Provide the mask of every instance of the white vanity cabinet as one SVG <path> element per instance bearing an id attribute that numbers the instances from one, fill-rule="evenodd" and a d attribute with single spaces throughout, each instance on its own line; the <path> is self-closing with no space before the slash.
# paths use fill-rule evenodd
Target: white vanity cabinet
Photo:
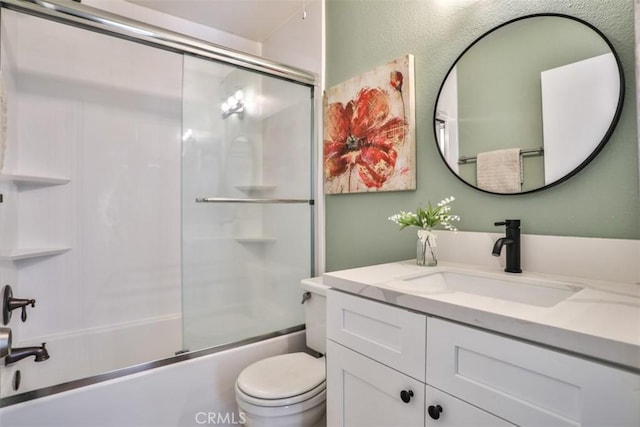
<path id="1" fill-rule="evenodd" d="M 427 324 L 427 383 L 472 404 L 482 408 L 515 424 L 525 426 L 640 426 L 640 376 L 626 371 L 567 354 L 429 316 Z"/>
<path id="2" fill-rule="evenodd" d="M 327 338 L 377 361 L 391 368 L 404 373 L 424 383 L 425 374 L 426 340 L 426 316 L 398 307 L 373 301 L 363 298 L 340 292 L 329 290 L 327 294 Z"/>
<path id="3" fill-rule="evenodd" d="M 385 426 L 577 426 L 640 427 L 640 375 L 515 339 L 331 289 L 327 294 L 327 425 L 332 427 Z"/>
<path id="4" fill-rule="evenodd" d="M 357 426 L 366 427 L 381 426 L 423 427 L 425 422 L 424 398 L 425 384 L 330 340 L 327 343 L 327 382 L 328 386 L 327 403 L 327 426 L 336 427 L 353 427 Z"/>
<path id="5" fill-rule="evenodd" d="M 424 427 L 424 389 L 426 338 L 426 316 L 403 309 L 330 290 L 327 293 L 327 380 L 328 387 L 327 402 L 327 425 L 332 427 L 345 426 L 395 426 Z"/>
<path id="6" fill-rule="evenodd" d="M 426 426 L 441 427 L 493 427 L 514 426 L 514 425 L 489 413 L 426 384 L 425 392 L 426 412 Z"/>
<path id="7" fill-rule="evenodd" d="M 459 426 L 464 424 L 478 426 L 492 426 L 511 425 L 473 406 L 425 385 L 427 322 L 427 316 L 401 308 L 373 301 L 344 293 L 328 290 L 327 295 L 327 425 L 333 427 L 388 427 Z M 429 406 L 448 408 L 437 413 L 435 421 L 428 413 Z"/>

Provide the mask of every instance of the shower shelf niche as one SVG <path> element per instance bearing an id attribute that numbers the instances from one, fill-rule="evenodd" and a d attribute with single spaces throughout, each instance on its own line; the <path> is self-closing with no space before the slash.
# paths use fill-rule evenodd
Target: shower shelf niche
<path id="1" fill-rule="evenodd" d="M 52 256 L 58 255 L 66 252 L 70 250 L 70 248 L 21 248 L 23 249 L 4 250 L 0 250 L 0 261 L 17 261 L 34 258 Z"/>
<path id="2" fill-rule="evenodd" d="M 277 187 L 274 185 L 240 185 L 235 187 L 237 188 L 236 189 L 246 193 L 253 193 L 266 192 L 274 190 Z"/>
<path id="3" fill-rule="evenodd" d="M 0 181 L 5 182 L 14 182 L 17 186 L 26 184 L 49 185 L 62 185 L 70 182 L 70 179 L 63 177 L 47 176 L 43 175 L 21 174 L 2 174 L 0 177 Z"/>
<path id="4" fill-rule="evenodd" d="M 261 236 L 249 236 L 245 237 L 236 237 L 234 238 L 237 242 L 242 243 L 272 243 L 276 241 L 277 239 L 271 237 Z"/>
<path id="5" fill-rule="evenodd" d="M 22 187 L 29 186 L 44 187 L 64 185 L 72 181 L 68 178 L 59 176 L 36 174 L 14 173 L 4 173 L 0 175 L 0 183 L 11 183 L 15 185 L 15 190 L 8 192 L 15 194 L 11 199 L 17 201 L 14 197 L 20 197 L 19 194 Z M 68 251 L 72 248 L 66 247 L 40 247 L 36 248 L 30 247 L 19 247 L 0 249 L 0 261 L 9 261 L 13 262 L 31 259 L 58 255 Z"/>

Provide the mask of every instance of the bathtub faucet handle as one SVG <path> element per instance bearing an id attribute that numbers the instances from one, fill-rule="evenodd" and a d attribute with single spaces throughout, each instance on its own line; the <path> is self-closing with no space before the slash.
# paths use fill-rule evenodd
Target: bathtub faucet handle
<path id="1" fill-rule="evenodd" d="M 23 305 L 21 305 L 21 320 L 22 322 L 26 322 L 27 318 L 27 314 L 26 307 L 29 305 L 31 305 L 31 307 L 35 307 L 35 301 L 34 299 L 30 299 L 25 301 L 27 302 Z"/>
<path id="2" fill-rule="evenodd" d="M 27 306 L 35 307 L 36 299 L 14 298 L 11 286 L 7 285 L 4 288 L 2 300 L 2 320 L 4 325 L 8 324 L 10 320 L 12 311 L 19 308 L 21 309 L 21 319 L 23 323 L 27 320 L 27 312 L 26 310 Z"/>

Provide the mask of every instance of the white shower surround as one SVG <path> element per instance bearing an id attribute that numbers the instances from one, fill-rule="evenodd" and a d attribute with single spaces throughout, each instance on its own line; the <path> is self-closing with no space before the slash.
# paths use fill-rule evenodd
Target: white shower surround
<path id="1" fill-rule="evenodd" d="M 29 391 L 28 385 L 42 386 L 39 382 L 53 372 L 64 381 L 111 370 L 161 357 L 169 357 L 182 348 L 180 328 L 166 328 L 163 340 L 175 347 L 163 355 L 151 353 L 143 356 L 145 344 L 140 344 L 141 350 L 132 348 L 125 328 L 149 328 L 180 315 L 181 236 L 180 231 L 181 116 L 182 58 L 178 55 L 3 9 L 3 68 L 8 71 L 10 132 L 4 174 L 62 177 L 66 180 L 51 185 L 23 184 L 13 181 L 2 183 L 7 204 L 3 204 L 2 247 L 4 254 L 17 249 L 51 248 L 64 250 L 61 254 L 17 260 L 6 257 L 2 260 L 3 284 L 12 284 L 14 296 L 36 298 L 36 307 L 28 309 L 28 321 L 24 323 L 15 315 L 9 325 L 13 330 L 14 348 L 47 342 L 51 358 L 41 364 L 27 365 L 27 360 L 3 369 L 2 391 L 10 389 L 11 371 L 20 368 L 24 382 L 19 392 Z M 125 338 L 122 342 L 105 339 L 118 336 Z"/>
<path id="2" fill-rule="evenodd" d="M 9 389 L 12 374 L 19 364 L 23 371 L 23 385 L 20 392 L 41 387 L 47 379 L 58 378 L 75 379 L 117 368 L 169 356 L 181 348 L 179 259 L 180 237 L 179 230 L 172 228 L 167 233 L 171 242 L 151 248 L 165 250 L 166 261 L 152 276 L 140 281 L 141 285 L 160 282 L 161 294 L 156 294 L 153 301 L 138 310 L 140 301 L 134 298 L 129 305 L 122 307 L 106 305 L 100 317 L 101 309 L 91 305 L 83 306 L 53 284 L 37 289 L 38 307 L 29 311 L 30 322 L 22 326 L 15 319 L 10 325 L 14 330 L 14 346 L 38 344 L 47 333 L 55 329 L 56 323 L 64 323 L 64 329 L 46 337 L 47 345 L 54 357 L 42 364 L 21 363 L 2 370 L 0 381 L 4 397 L 15 393 Z M 270 52 L 271 58 L 300 67 L 311 68 L 320 76 L 321 70 L 322 46 L 321 37 L 323 5 L 320 1 L 313 4 L 314 11 L 302 26 L 296 19 L 286 23 L 263 45 L 124 2 L 111 0 L 107 2 L 88 0 L 83 4 L 97 7 L 254 54 L 260 54 L 262 50 Z M 82 163 L 78 157 L 68 158 L 67 153 L 53 151 L 38 157 L 34 168 L 45 167 L 47 174 L 71 178 L 70 184 L 35 189 L 31 195 L 20 194 L 21 202 L 46 205 L 53 203 L 78 191 L 79 177 L 64 173 L 72 163 Z M 165 222 L 170 219 L 178 219 L 173 224 L 179 228 L 179 155 L 171 158 L 178 160 L 167 168 L 163 179 L 155 182 L 162 197 L 155 199 L 157 204 L 148 208 L 154 213 L 143 214 L 145 220 Z M 70 247 L 70 251 L 44 260 L 49 264 L 58 264 L 58 268 L 66 271 L 83 264 L 79 260 L 84 254 L 73 254 L 78 250 L 65 232 L 75 228 L 80 215 L 79 209 L 70 219 L 64 211 L 69 206 L 42 213 L 40 217 L 48 217 L 46 223 L 57 220 L 70 221 L 62 230 L 55 229 L 47 240 Z M 138 84 L 142 86 L 152 74 L 172 81 L 179 68 L 175 62 L 169 66 L 146 58 L 147 73 L 138 81 L 131 81 L 133 74 L 124 72 L 114 77 L 113 69 L 103 68 L 103 78 L 120 80 L 118 84 Z M 105 59 L 105 55 L 114 55 L 127 64 L 139 58 L 138 47 L 118 49 L 113 46 L 125 41 L 116 40 L 109 46 L 87 50 L 93 60 L 108 66 L 113 61 Z M 145 129 L 152 132 L 152 127 L 160 122 L 169 138 L 165 142 L 166 149 L 180 152 L 180 115 L 177 109 L 174 114 L 161 120 L 150 118 Z M 139 342 L 143 336 L 155 337 L 156 341 L 148 345 L 146 354 L 113 345 L 112 351 L 102 352 L 89 345 L 107 339 L 120 345 Z M 19 283 L 30 274 L 31 266 L 16 268 L 16 261 L 2 261 L 0 265 L 0 275 L 10 283 Z M 36 236 L 37 231 L 21 233 L 16 230 L 3 230 L 4 244 L 12 244 L 27 235 Z M 104 133 L 94 135 L 104 140 L 117 131 L 126 134 L 126 130 L 113 124 L 104 124 Z M 97 321 L 78 330 L 74 319 L 80 313 Z M 14 184 L 4 182 L 5 201 L 19 194 Z M 96 302 L 110 300 L 109 289 L 95 289 Z M 160 95 L 179 100 L 180 92 L 178 86 L 170 84 L 168 92 Z M 18 166 L 20 159 L 17 155 L 8 161 L 15 171 L 5 168 L 4 173 L 23 171 Z M 22 217 L 18 213 L 5 209 L 5 219 Z M 247 348 L 246 357 L 252 357 L 252 351 L 259 353 L 260 345 Z M 136 293 L 135 289 L 126 287 L 129 283 L 122 281 L 120 290 Z M 171 63 L 173 54 L 159 51 L 159 55 Z M 165 201 L 170 199 L 177 201 L 168 214 Z M 72 363 L 65 368 L 53 360 L 78 362 L 74 367 Z M 62 55 L 59 59 L 63 65 L 67 52 L 62 43 Z M 50 301 L 59 298 L 53 306 L 60 310 L 52 314 Z M 18 296 L 32 291 L 28 286 L 23 286 Z M 300 349 L 298 344 L 278 351 L 289 351 Z M 17 261 L 36 266 L 39 261 Z M 71 288 L 82 289 L 83 284 L 76 282 Z M 322 251 L 316 251 L 316 255 L 322 263 Z M 300 45 L 303 38 L 314 43 Z M 105 214 L 108 219 L 108 203 L 104 204 Z M 94 36 L 85 37 L 83 32 L 83 44 Z M 287 43 L 294 43 L 294 47 L 287 51 Z M 38 318 L 48 320 L 38 326 Z M 50 122 L 56 123 L 56 116 L 50 116 Z M 221 382 L 219 386 L 228 387 L 229 383 Z M 315 111 L 320 111 L 318 98 Z M 3 21 L 3 29 L 11 30 Z M 77 372 L 69 375 L 69 371 L 77 368 Z M 101 153 L 95 158 L 98 166 Z M 17 118 L 18 114 L 10 114 L 10 118 Z M 50 246 L 52 242 L 37 242 Z M 75 203 L 71 208 L 75 210 L 79 208 Z M 38 405 L 39 400 L 28 405 Z M 69 31 L 81 31 L 70 27 Z M 11 82 L 12 76 L 4 77 Z"/>

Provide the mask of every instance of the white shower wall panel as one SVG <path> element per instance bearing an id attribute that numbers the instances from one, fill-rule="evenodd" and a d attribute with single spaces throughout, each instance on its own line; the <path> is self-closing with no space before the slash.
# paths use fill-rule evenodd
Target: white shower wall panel
<path id="1" fill-rule="evenodd" d="M 60 255 L 13 261 L 17 274 L 17 282 L 11 283 L 17 296 L 37 299 L 36 307 L 29 310 L 29 320 L 22 324 L 16 315 L 10 325 L 14 329 L 14 347 L 51 341 L 51 358 L 41 365 L 61 372 L 73 368 L 73 362 L 56 343 L 64 336 L 94 336 L 96 331 L 124 328 L 177 316 L 180 312 L 180 196 L 182 56 L 168 52 L 16 13 L 3 9 L 3 31 L 6 20 L 11 20 L 16 31 L 3 35 L 3 64 L 17 71 L 17 86 L 12 114 L 16 119 L 17 137 L 9 142 L 12 160 L 2 172 L 67 177 L 69 183 L 53 186 L 29 185 L 16 192 L 18 219 L 17 244 L 23 247 L 69 247 L 69 251 Z M 174 351 L 180 349 L 180 330 L 170 328 L 175 337 L 166 337 Z M 104 367 L 102 363 L 88 361 L 93 374 L 123 366 Z M 144 362 L 151 356 L 140 355 L 138 349 L 126 348 L 127 353 L 139 355 L 127 364 Z M 104 345 L 114 348 L 124 344 L 106 340 Z M 77 349 L 83 356 L 83 339 L 77 339 Z M 144 348 L 146 342 L 126 342 Z M 20 362 L 26 370 L 33 365 Z"/>
<path id="2" fill-rule="evenodd" d="M 96 285 L 83 288 L 85 302 L 91 313 L 84 323 L 93 326 L 118 320 L 135 320 L 179 311 L 180 253 L 179 203 L 180 199 L 179 176 L 180 149 L 176 129 L 154 116 L 129 118 L 132 112 L 93 112 L 82 119 L 86 131 L 81 139 L 88 143 L 82 149 L 80 203 L 80 232 L 79 246 L 82 250 L 80 266 L 80 281 Z M 117 119 L 104 122 L 105 115 Z M 113 126 L 117 132 L 108 130 Z"/>
<path id="3" fill-rule="evenodd" d="M 311 103 L 301 101 L 295 104 L 273 105 L 267 117 L 263 120 L 262 129 L 264 144 L 264 180 L 275 185 L 273 197 L 297 198 L 308 199 L 311 193 L 311 186 L 309 172 L 311 166 L 312 148 L 310 131 Z M 301 89 L 293 85 L 286 87 L 279 82 L 272 82 L 266 81 L 265 90 L 268 96 L 275 98 L 279 96 L 285 99 L 297 99 L 294 94 Z M 309 119 L 308 121 L 300 120 L 304 117 Z"/>
<path id="4" fill-rule="evenodd" d="M 146 362 L 165 358 L 173 354 L 180 345 L 181 328 L 182 324 L 179 315 L 174 315 L 145 320 L 82 330 L 77 332 L 47 336 L 47 348 L 52 357 L 45 363 L 22 362 L 3 367 L 0 373 L 0 392 L 3 397 L 39 389 L 108 372 L 118 368 L 131 366 Z M 18 391 L 14 391 L 12 381 L 17 370 L 21 372 L 21 385 Z"/>

